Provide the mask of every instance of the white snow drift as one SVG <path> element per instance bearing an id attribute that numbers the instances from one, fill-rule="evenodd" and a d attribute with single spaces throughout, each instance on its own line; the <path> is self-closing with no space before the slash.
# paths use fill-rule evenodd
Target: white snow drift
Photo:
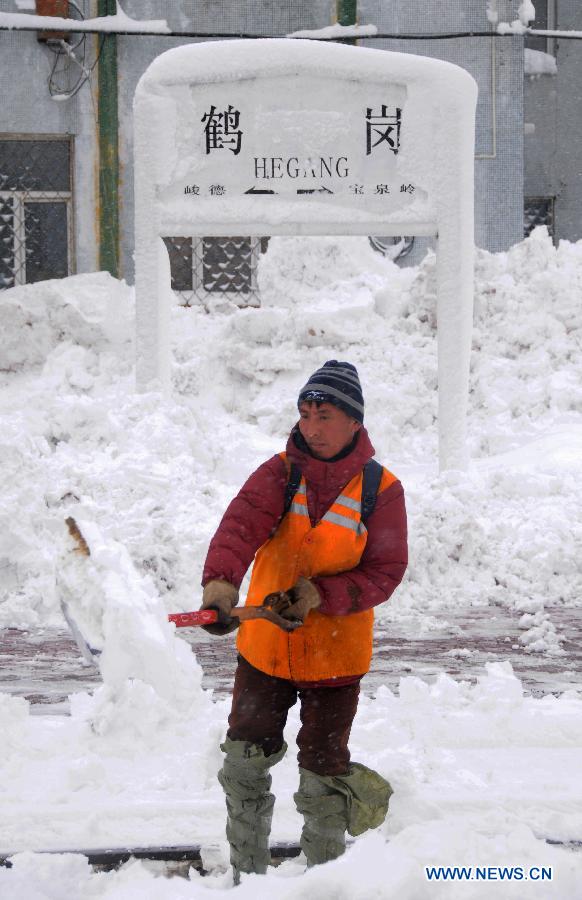
<path id="1" fill-rule="evenodd" d="M 554 246 L 540 229 L 506 254 L 478 253 L 470 419 L 471 471 L 437 474 L 434 257 L 412 270 L 401 269 L 373 253 L 365 239 L 273 239 L 261 266 L 262 309 L 242 311 L 221 303 L 210 312 L 176 307 L 173 312 L 174 397 L 133 394 L 132 291 L 106 275 L 86 275 L 14 289 L 0 295 L 0 321 L 4 337 L 0 360 L 0 447 L 3 488 L 0 509 L 1 625 L 28 626 L 61 624 L 59 572 L 72 547 L 63 521 L 69 514 L 93 526 L 105 546 L 119 545 L 109 598 L 135 565 L 138 589 L 151 599 L 140 616 L 120 602 L 115 621 L 129 638 L 112 643 L 101 689 L 71 698 L 71 717 L 31 717 L 26 701 L 0 694 L 1 802 L 0 851 L 20 851 L 11 870 L 0 870 L 0 895 L 34 897 L 196 897 L 228 889 L 228 876 L 220 871 L 224 804 L 215 778 L 228 709 L 200 689 L 200 668 L 183 643 L 176 652 L 171 631 L 155 632 L 166 611 L 197 607 L 205 548 L 227 502 L 253 467 L 282 446 L 296 416 L 296 395 L 307 374 L 329 358 L 347 358 L 359 367 L 366 400 L 366 421 L 379 458 L 401 478 L 407 491 L 412 559 L 406 580 L 380 617 L 440 622 L 451 607 L 503 606 L 521 620 L 524 652 L 564 653 L 553 611 L 579 606 L 582 585 L 577 560 L 581 559 L 582 372 L 582 244 Z M 455 683 L 443 673 L 432 687 L 414 678 L 402 680 L 398 696 L 383 688 L 375 700 L 364 698 L 353 731 L 353 757 L 378 769 L 396 789 L 384 827 L 358 841 L 342 860 L 304 875 L 297 861 L 266 877 L 244 879 L 239 896 L 405 897 L 492 897 L 490 883 L 440 884 L 425 881 L 424 865 L 553 865 L 554 875 L 543 896 L 571 898 L 582 875 L 582 859 L 543 840 L 582 838 L 579 783 L 582 699 L 574 692 L 542 699 L 527 698 L 507 662 L 490 666 L 475 685 Z M 84 862 L 71 856 L 41 857 L 28 851 L 123 843 L 203 843 L 214 876 L 166 883 L 137 863 L 109 876 L 92 874 Z M 300 825 L 291 800 L 297 777 L 292 750 L 273 774 L 277 802 L 273 839 L 297 839 Z M 506 896 L 531 897 L 533 884 L 505 885 Z M 171 659 L 178 691 L 169 690 L 164 658 Z M 291 747 L 299 719 L 292 715 L 288 737 Z M 161 652 L 149 660 L 141 641 Z M 81 569 L 71 585 L 84 589 Z"/>

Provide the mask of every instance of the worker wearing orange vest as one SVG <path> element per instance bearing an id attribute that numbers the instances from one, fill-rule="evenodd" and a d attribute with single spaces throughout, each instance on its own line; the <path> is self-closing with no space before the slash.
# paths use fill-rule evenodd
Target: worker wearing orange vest
<path id="1" fill-rule="evenodd" d="M 227 795 L 227 829 L 235 882 L 242 872 L 265 872 L 270 859 L 268 843 L 274 801 L 269 770 L 286 752 L 283 732 L 289 708 L 300 698 L 302 726 L 298 735 L 300 784 L 294 800 L 305 821 L 300 842 L 309 866 L 335 858 L 345 850 L 345 833 L 357 834 L 384 821 L 391 788 L 380 775 L 350 760 L 348 740 L 358 701 L 360 679 L 368 671 L 372 654 L 373 607 L 386 600 L 401 581 L 407 563 L 406 518 L 402 486 L 393 474 L 383 468 L 372 513 L 362 521 L 363 471 L 375 453 L 363 424 L 364 402 L 357 369 L 349 363 L 330 360 L 310 377 L 298 396 L 299 420 L 292 432 L 285 450 L 255 470 L 228 508 L 210 545 L 203 575 L 203 608 L 218 609 L 222 624 L 207 627 L 213 633 L 226 633 L 237 626 L 229 614 L 238 601 L 241 580 L 254 557 L 246 605 L 270 604 L 283 617 L 303 624 L 289 633 L 264 620 L 245 621 L 240 627 L 237 644 L 239 654 L 228 733 L 222 746 L 226 759 L 218 777 Z M 284 504 L 292 467 L 301 474 L 287 511 Z"/>

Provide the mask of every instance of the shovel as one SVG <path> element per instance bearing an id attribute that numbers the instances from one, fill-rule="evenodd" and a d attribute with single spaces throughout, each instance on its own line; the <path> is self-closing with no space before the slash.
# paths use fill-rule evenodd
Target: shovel
<path id="1" fill-rule="evenodd" d="M 237 624 L 244 621 L 259 619 L 269 622 L 287 632 L 291 632 L 302 625 L 301 621 L 285 619 L 267 605 L 257 606 L 235 607 L 230 614 L 231 618 L 238 620 Z M 101 651 L 90 645 L 78 624 L 69 604 L 62 598 L 61 607 L 66 621 L 85 662 L 94 664 Z M 210 608 L 196 611 L 168 614 L 168 620 L 174 623 L 176 628 L 197 627 L 216 623 L 220 621 L 218 612 Z M 67 517 L 66 522 L 69 533 L 74 540 L 76 545 L 73 552 L 81 556 L 90 557 L 91 551 L 77 523 L 73 517 Z"/>
<path id="2" fill-rule="evenodd" d="M 285 619 L 268 607 L 263 606 L 234 607 L 230 613 L 230 617 L 241 622 L 260 619 L 270 622 L 287 632 L 291 632 L 302 625 L 302 621 Z M 197 611 L 169 614 L 167 619 L 175 624 L 177 628 L 203 626 L 219 622 L 219 613 L 212 609 L 203 609 Z"/>

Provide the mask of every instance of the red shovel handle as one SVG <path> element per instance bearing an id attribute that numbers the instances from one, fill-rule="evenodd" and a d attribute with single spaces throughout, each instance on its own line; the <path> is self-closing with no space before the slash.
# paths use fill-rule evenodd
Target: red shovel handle
<path id="1" fill-rule="evenodd" d="M 245 606 L 232 609 L 230 615 L 233 619 L 242 622 L 260 619 L 271 623 L 287 632 L 293 631 L 303 624 L 302 620 L 289 620 L 284 618 L 272 609 L 266 606 Z M 203 609 L 203 610 L 172 614 L 168 616 L 169 621 L 174 622 L 177 628 L 209 625 L 220 621 L 218 612 L 213 609 Z"/>
<path id="2" fill-rule="evenodd" d="M 184 627 L 190 627 L 207 625 L 216 623 L 218 620 L 218 614 L 216 610 L 211 609 L 207 609 L 182 613 L 172 614 L 168 615 L 168 620 L 176 625 L 177 628 Z"/>

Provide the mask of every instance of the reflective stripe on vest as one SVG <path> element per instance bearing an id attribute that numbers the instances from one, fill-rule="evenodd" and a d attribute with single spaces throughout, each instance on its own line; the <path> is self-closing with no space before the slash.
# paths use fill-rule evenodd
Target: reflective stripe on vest
<path id="1" fill-rule="evenodd" d="M 345 487 L 319 522 L 312 526 L 309 516 L 305 478 L 302 479 L 288 512 L 273 535 L 256 554 L 246 605 L 261 605 L 265 596 L 273 591 L 290 589 L 302 575 L 308 578 L 331 576 L 355 568 L 359 563 L 367 541 L 367 531 L 361 520 L 361 497 L 363 476 L 360 472 Z M 342 616 L 327 616 L 313 610 L 309 613 L 303 626 L 289 635 L 270 623 L 258 620 L 242 623 L 238 633 L 237 646 L 243 657 L 254 666 L 270 675 L 298 681 L 316 681 L 337 677 L 364 674 L 369 668 L 372 651 L 373 612 L 369 610 Z M 385 469 L 381 490 L 396 479 Z"/>
<path id="2" fill-rule="evenodd" d="M 367 530 L 361 519 L 357 520 L 353 519 L 339 511 L 334 511 L 333 507 L 339 507 L 344 506 L 360 514 L 361 508 L 361 499 L 358 501 L 342 494 L 334 502 L 331 507 L 323 517 L 321 521 L 330 522 L 354 531 L 358 534 L 367 533 Z M 309 517 L 307 505 L 294 500 L 291 505 L 289 512 L 295 514 Z M 300 493 L 306 496 L 306 485 L 303 483 L 295 496 Z"/>

